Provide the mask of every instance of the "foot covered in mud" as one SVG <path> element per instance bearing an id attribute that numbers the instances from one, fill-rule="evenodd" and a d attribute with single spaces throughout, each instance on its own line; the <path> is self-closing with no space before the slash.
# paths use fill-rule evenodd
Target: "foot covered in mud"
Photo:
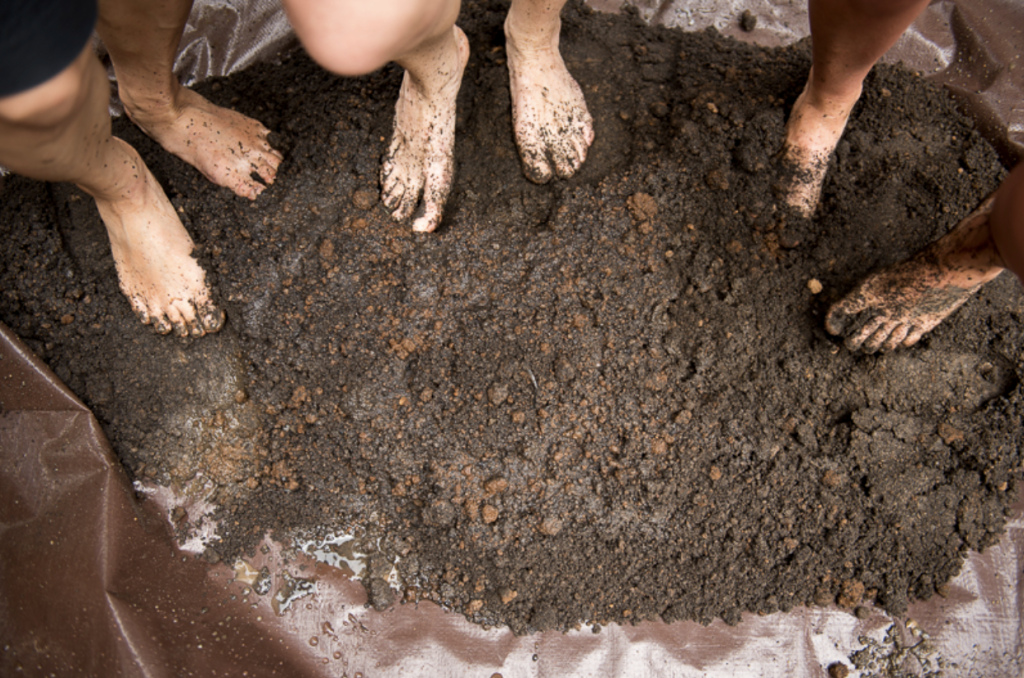
<path id="1" fill-rule="evenodd" d="M 133 149 L 119 140 L 114 141 L 123 144 L 134 177 L 115 199 L 97 199 L 97 206 L 108 233 L 122 291 L 128 298 L 134 311 L 145 324 L 152 324 L 158 333 L 167 334 L 173 329 L 179 336 L 202 336 L 208 332 L 216 332 L 223 326 L 225 314 L 212 303 L 205 281 L 205 273 L 191 255 L 194 244 L 160 186 Z"/>
<path id="2" fill-rule="evenodd" d="M 130 119 L 166 150 L 197 169 L 213 183 L 230 189 L 240 196 L 253 200 L 275 181 L 277 169 L 283 158 L 280 152 L 271 147 L 268 138 L 270 131 L 257 121 L 232 110 L 216 106 L 197 93 L 181 86 L 176 91 L 171 104 L 156 106 L 133 106 L 126 101 L 125 109 Z"/>
<path id="3" fill-rule="evenodd" d="M 810 217 L 816 210 L 831 156 L 842 135 L 851 111 L 860 95 L 859 90 L 853 98 L 820 97 L 814 94 L 810 81 L 795 103 L 786 127 L 786 138 L 781 154 L 785 176 L 783 182 L 784 198 L 787 203 L 805 216 Z"/>
<path id="4" fill-rule="evenodd" d="M 947 234 L 916 255 L 868 277 L 857 288 L 831 307 L 826 318 L 826 329 L 834 335 L 845 336 L 847 348 L 871 353 L 912 346 L 970 298 L 981 286 L 998 276 L 1003 269 L 1002 262 L 991 240 L 988 220 L 994 199 L 990 198 Z"/>
<path id="5" fill-rule="evenodd" d="M 431 55 L 430 78 L 416 79 L 406 70 L 397 102 L 392 138 L 381 171 L 382 199 L 395 220 L 403 221 L 411 217 L 422 199 L 422 213 L 413 223 L 413 231 L 432 232 L 439 226 L 450 190 L 454 172 L 453 154 L 456 113 L 456 101 L 469 52 L 468 40 L 458 27 L 453 27 L 452 40 L 445 42 L 435 55 Z"/>
<path id="6" fill-rule="evenodd" d="M 513 123 L 516 141 L 526 177 L 537 184 L 547 183 L 554 176 L 565 178 L 573 176 L 583 163 L 594 137 L 593 124 L 581 88 L 568 71 L 559 51 L 559 25 L 550 36 L 538 37 L 518 34 L 510 17 L 505 24 L 506 42 L 513 113 Z"/>

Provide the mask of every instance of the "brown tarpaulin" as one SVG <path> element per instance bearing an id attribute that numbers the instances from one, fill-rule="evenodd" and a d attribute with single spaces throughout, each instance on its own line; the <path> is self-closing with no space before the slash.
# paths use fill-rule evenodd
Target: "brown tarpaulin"
<path id="1" fill-rule="evenodd" d="M 983 554 L 972 554 L 946 597 L 912 605 L 906 619 L 892 620 L 876 610 L 864 621 L 836 608 L 804 608 L 764 617 L 748 615 L 739 626 L 653 623 L 516 638 L 504 629 L 486 630 L 428 603 L 401 605 L 382 613 L 365 608 L 362 587 L 335 569 L 269 541 L 249 565 L 271 572 L 271 591 L 260 595 L 225 564 L 211 565 L 176 546 L 169 525 L 167 492 L 149 488 L 154 498 L 139 502 L 91 413 L 4 326 L 0 326 L 0 673 L 5 676 L 475 676 L 825 676 L 825 667 L 861 647 L 863 634 L 879 640 L 894 621 L 910 644 L 929 634 L 932 650 L 919 652 L 926 660 L 953 662 L 946 675 L 1019 676 L 1024 668 L 1024 599 L 1020 579 L 1024 549 L 1024 505 L 1019 503 L 1002 542 Z M 992 2 L 934 2 L 887 58 L 901 61 L 950 86 L 1009 158 L 1024 150 L 1024 72 L 1017 49 L 1023 44 L 1024 4 L 1003 0 Z M 274 2 L 197 0 L 177 68 L 189 80 L 224 74 L 272 56 L 295 41 Z M 634 2 L 648 20 L 693 30 L 713 25 L 728 35 L 765 44 L 781 44 L 807 35 L 805 4 L 782 0 L 659 2 Z M 287 607 L 274 603 L 274 593 L 289 588 L 289 577 L 307 585 L 310 591 Z M 745 7 L 758 15 L 758 27 L 750 34 L 741 31 L 736 20 Z M 622 0 L 594 0 L 593 5 L 616 10 Z M 897 649 L 883 641 L 880 655 Z"/>

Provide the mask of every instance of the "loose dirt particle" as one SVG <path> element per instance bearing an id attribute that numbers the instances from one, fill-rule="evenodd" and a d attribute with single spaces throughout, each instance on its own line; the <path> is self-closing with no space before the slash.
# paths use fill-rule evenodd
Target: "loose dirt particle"
<path id="1" fill-rule="evenodd" d="M 378 193 L 364 190 L 358 190 L 353 193 L 352 200 L 354 206 L 362 210 L 369 210 L 377 204 L 378 198 Z"/>
<path id="2" fill-rule="evenodd" d="M 501 477 L 495 477 L 485 482 L 484 487 L 485 492 L 489 495 L 499 494 L 505 492 L 508 488 L 508 481 Z"/>
<path id="3" fill-rule="evenodd" d="M 955 442 L 960 442 L 964 440 L 964 432 L 953 426 L 943 422 L 938 425 L 937 430 L 939 435 L 947 445 L 951 444 Z"/>
<path id="4" fill-rule="evenodd" d="M 562 530 L 563 522 L 559 519 L 550 517 L 544 519 L 539 526 L 539 530 L 541 533 L 552 537 L 558 534 Z"/>
<path id="5" fill-rule="evenodd" d="M 840 662 L 836 662 L 828 666 L 828 672 L 829 678 L 847 678 L 850 672 L 848 667 L 844 664 Z"/>
<path id="6" fill-rule="evenodd" d="M 839 606 L 849 609 L 852 609 L 859 605 L 863 596 L 865 588 L 864 583 L 854 580 L 842 582 L 839 594 L 836 601 Z"/>

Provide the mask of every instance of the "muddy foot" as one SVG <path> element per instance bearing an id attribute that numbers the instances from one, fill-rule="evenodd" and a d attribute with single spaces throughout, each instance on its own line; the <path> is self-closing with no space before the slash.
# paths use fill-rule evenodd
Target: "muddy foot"
<path id="1" fill-rule="evenodd" d="M 392 138 L 381 171 L 382 199 L 395 220 L 403 221 L 411 217 L 422 197 L 423 213 L 413 223 L 413 231 L 432 232 L 439 226 L 450 189 L 454 171 L 453 154 L 456 113 L 456 101 L 464 69 L 469 57 L 469 44 L 459 27 L 453 27 L 453 40 L 435 55 L 436 64 L 428 69 L 432 76 L 418 81 L 406 71 L 397 102 Z"/>
<path id="2" fill-rule="evenodd" d="M 785 202 L 809 218 L 817 207 L 830 158 L 844 131 L 849 115 L 859 96 L 843 101 L 815 96 L 808 85 L 795 103 L 786 128 L 786 139 L 781 154 L 787 176 L 784 181 Z"/>
<path id="3" fill-rule="evenodd" d="M 551 36 L 539 42 L 517 34 L 510 20 L 506 20 L 505 29 L 515 136 L 525 175 L 538 185 L 550 181 L 552 177 L 567 178 L 573 176 L 583 163 L 594 137 L 593 124 L 581 88 L 568 71 L 559 52 L 559 31 L 557 26 Z"/>
<path id="4" fill-rule="evenodd" d="M 212 303 L 205 281 L 205 273 L 191 255 L 194 245 L 162 189 L 133 149 L 118 139 L 114 139 L 126 149 L 126 162 L 132 165 L 134 179 L 122 189 L 121 197 L 116 200 L 97 200 L 97 206 L 107 229 L 122 291 L 143 323 L 152 324 L 159 333 L 165 334 L 174 329 L 179 336 L 202 336 L 206 333 L 219 331 L 224 321 L 224 313 Z"/>
<path id="5" fill-rule="evenodd" d="M 989 236 L 988 218 L 994 200 L 990 198 L 950 232 L 918 254 L 870 276 L 852 292 L 831 307 L 826 319 L 826 329 L 832 334 L 846 337 L 845 345 L 851 350 L 861 349 L 868 353 L 911 346 L 958 308 L 984 284 L 997 276 L 1004 269 Z"/>
<path id="6" fill-rule="evenodd" d="M 213 183 L 230 189 L 240 196 L 253 200 L 275 180 L 277 169 L 283 157 L 281 153 L 271 147 L 268 141 L 269 130 L 257 121 L 229 109 L 216 106 L 192 90 L 182 87 L 177 91 L 175 104 L 143 110 L 126 104 L 126 110 L 131 120 L 165 149 L 196 168 Z M 253 174 L 258 175 L 262 181 L 253 178 Z"/>

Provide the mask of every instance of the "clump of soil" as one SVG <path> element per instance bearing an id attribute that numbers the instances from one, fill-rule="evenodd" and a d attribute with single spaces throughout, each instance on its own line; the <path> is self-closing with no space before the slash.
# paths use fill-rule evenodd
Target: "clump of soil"
<path id="1" fill-rule="evenodd" d="M 485 624 L 506 624 L 517 632 L 649 619 L 738 622 L 743 611 L 769 613 L 803 604 L 880 605 L 900 614 L 911 597 L 926 598 L 958 571 L 966 552 L 997 540 L 1020 468 L 1024 296 L 1009 275 L 995 281 L 916 348 L 887 355 L 852 355 L 821 328 L 826 307 L 873 268 L 902 259 L 944 233 L 991 191 L 1004 173 L 993 152 L 939 89 L 901 68 L 877 67 L 837 152 L 817 218 L 798 220 L 779 207 L 773 190 L 785 119 L 810 67 L 806 44 L 771 51 L 704 33 L 645 27 L 635 16 L 594 15 L 574 5 L 564 12 L 562 50 L 595 116 L 597 140 L 579 177 L 536 187 L 523 177 L 512 137 L 502 26 L 507 2 L 465 2 L 461 23 L 474 49 L 460 94 L 455 186 L 441 231 L 424 237 L 390 221 L 378 198 L 377 174 L 402 73 L 392 66 L 365 78 L 333 78 L 299 52 L 198 89 L 266 123 L 287 156 L 276 184 L 252 204 L 212 185 L 120 119 L 115 130 L 139 149 L 185 218 L 230 321 L 222 333 L 196 341 L 156 336 L 138 324 L 119 292 L 103 229 L 88 199 L 72 188 L 7 178 L 0 220 L 6 242 L 0 314 L 97 413 L 118 454 L 135 477 L 217 493 L 223 537 L 216 554 L 228 557 L 248 551 L 267 530 L 315 532 L 359 524 L 367 544 L 379 541 L 366 586 L 381 607 L 395 598 L 383 580 L 395 559 L 407 600 L 432 599 Z"/>

